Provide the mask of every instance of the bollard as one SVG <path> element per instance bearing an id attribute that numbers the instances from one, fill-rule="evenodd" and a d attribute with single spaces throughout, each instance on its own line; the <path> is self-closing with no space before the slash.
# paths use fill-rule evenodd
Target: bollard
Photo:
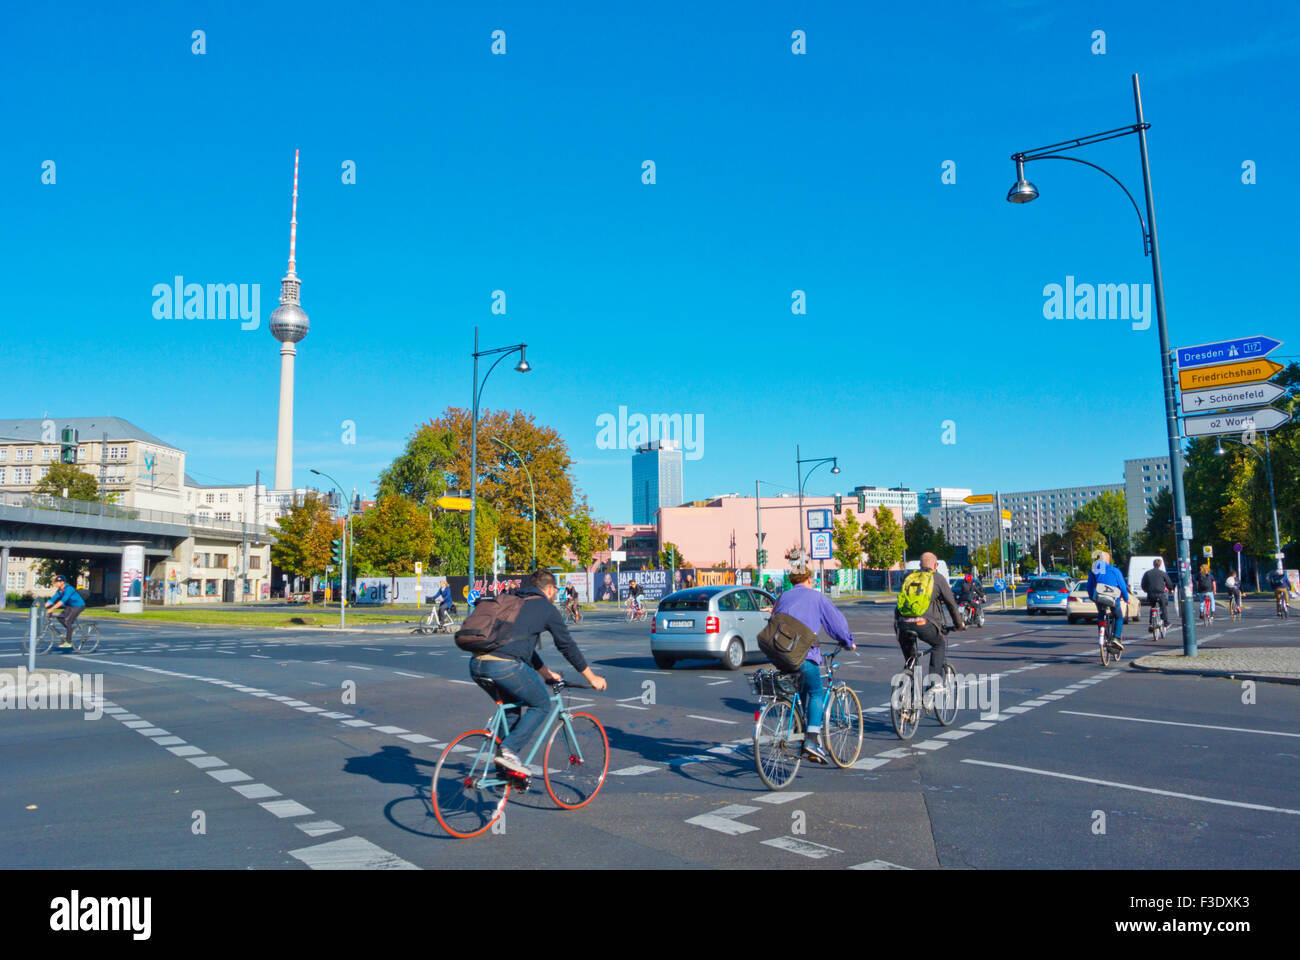
<path id="1" fill-rule="evenodd" d="M 37 602 L 34 601 L 30 609 L 29 622 L 29 635 L 28 668 L 29 674 L 34 673 L 35 669 L 35 650 L 38 633 L 38 621 L 39 611 Z"/>

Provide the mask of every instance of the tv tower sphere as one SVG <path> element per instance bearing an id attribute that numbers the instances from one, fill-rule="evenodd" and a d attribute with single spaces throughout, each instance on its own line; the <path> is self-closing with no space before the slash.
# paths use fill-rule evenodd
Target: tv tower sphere
<path id="1" fill-rule="evenodd" d="M 270 317 L 270 327 L 272 335 L 280 342 L 299 342 L 309 333 L 309 319 L 307 314 L 299 305 L 291 303 L 283 303 L 274 310 Z"/>

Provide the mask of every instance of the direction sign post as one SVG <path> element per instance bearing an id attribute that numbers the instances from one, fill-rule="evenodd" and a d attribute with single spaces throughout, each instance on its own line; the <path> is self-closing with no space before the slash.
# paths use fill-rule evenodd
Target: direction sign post
<path id="1" fill-rule="evenodd" d="M 1179 370 L 1179 390 L 1188 390 L 1232 386 L 1258 382 L 1267 380 L 1283 369 L 1282 365 L 1266 359 L 1251 360 Z"/>
<path id="2" fill-rule="evenodd" d="M 1176 348 L 1177 363 L 1180 370 L 1235 361 L 1262 359 L 1284 343 L 1268 336 L 1252 336 L 1187 347 Z"/>
<path id="3" fill-rule="evenodd" d="M 1285 389 L 1272 381 L 1241 386 L 1183 392 L 1180 398 L 1184 415 L 1202 412 L 1240 407 L 1268 404 L 1287 393 Z"/>
<path id="4" fill-rule="evenodd" d="M 1222 435 L 1252 431 L 1256 433 L 1270 431 L 1290 421 L 1291 417 L 1284 412 L 1273 407 L 1256 408 L 1184 418 L 1184 434 L 1189 437 Z"/>
<path id="5" fill-rule="evenodd" d="M 991 494 L 982 494 L 980 495 L 970 495 L 964 498 L 963 502 L 970 504 L 993 504 L 995 500 L 995 495 Z"/>

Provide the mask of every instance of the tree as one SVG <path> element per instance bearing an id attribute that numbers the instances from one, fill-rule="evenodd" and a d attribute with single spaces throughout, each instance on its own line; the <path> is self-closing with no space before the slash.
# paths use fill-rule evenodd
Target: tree
<path id="1" fill-rule="evenodd" d="M 584 569 L 588 568 L 593 564 L 595 552 L 605 549 L 609 535 L 609 524 L 592 517 L 584 497 L 566 521 L 567 537 L 569 548 L 577 558 L 579 566 Z"/>
<path id="2" fill-rule="evenodd" d="M 869 566 L 887 571 L 901 561 L 906 545 L 902 528 L 895 518 L 891 509 L 882 506 L 875 509 L 874 514 L 875 525 L 865 527 L 861 536 L 863 551 L 867 556 Z M 886 573 L 886 588 L 890 589 L 888 574 Z"/>
<path id="3" fill-rule="evenodd" d="M 1001 557 L 1001 544 L 996 540 L 980 546 L 970 552 L 972 564 L 986 575 L 995 569 L 1001 568 L 1002 564 Z"/>
<path id="4" fill-rule="evenodd" d="M 940 559 L 950 563 L 955 553 L 955 547 L 948 542 L 942 529 L 933 527 L 924 515 L 917 513 L 914 517 L 904 522 L 903 529 L 908 553 L 914 557 L 919 557 L 921 553 L 932 552 Z"/>
<path id="5" fill-rule="evenodd" d="M 677 546 L 671 542 L 664 542 L 658 554 L 659 569 L 671 569 L 674 565 L 678 569 L 689 568 L 693 566 L 685 560 Z"/>
<path id="6" fill-rule="evenodd" d="M 1168 563 L 1172 562 L 1176 554 L 1175 527 L 1172 492 L 1169 488 L 1161 488 L 1151 503 L 1148 518 L 1144 527 L 1135 538 L 1136 551 L 1145 555 L 1160 556 Z"/>
<path id="7" fill-rule="evenodd" d="M 1081 522 L 1094 524 L 1101 535 L 1114 564 L 1122 569 L 1127 567 L 1127 561 L 1132 552 L 1128 529 L 1126 496 L 1121 492 L 1107 491 L 1077 509 L 1071 519 L 1071 525 Z"/>
<path id="8" fill-rule="evenodd" d="M 847 508 L 843 519 L 834 519 L 832 536 L 833 540 L 833 555 L 844 570 L 855 570 L 860 567 L 863 550 L 861 545 L 862 529 L 852 510 Z"/>
<path id="9" fill-rule="evenodd" d="M 295 503 L 287 514 L 279 518 L 276 531 L 277 542 L 271 545 L 272 563 L 293 575 L 305 577 L 322 574 L 331 561 L 330 542 L 340 535 L 332 517 L 332 512 L 326 500 L 310 492 L 301 503 Z"/>
<path id="10" fill-rule="evenodd" d="M 398 576 L 414 575 L 414 563 L 430 556 L 433 544 L 433 530 L 427 511 L 404 497 L 388 495 L 379 499 L 374 507 L 354 521 L 355 548 L 359 557 L 378 571 L 394 579 Z"/>
<path id="11" fill-rule="evenodd" d="M 84 501 L 96 501 L 100 499 L 98 483 L 93 475 L 73 465 L 54 462 L 32 490 L 33 495 L 46 495 Z M 35 582 L 41 586 L 51 586 L 54 576 L 61 575 L 75 586 L 79 578 L 88 574 L 90 566 L 88 559 L 75 558 L 39 558 L 34 565 Z"/>

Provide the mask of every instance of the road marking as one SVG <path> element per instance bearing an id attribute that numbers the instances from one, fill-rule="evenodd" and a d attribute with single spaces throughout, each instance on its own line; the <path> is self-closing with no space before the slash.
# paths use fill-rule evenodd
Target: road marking
<path id="1" fill-rule="evenodd" d="M 1003 708 L 1002 712 L 1006 714 L 1018 714 L 1027 712 L 1033 708 L 1029 706 L 1019 705 Z"/>
<path id="2" fill-rule="evenodd" d="M 332 821 L 325 820 L 306 823 L 294 824 L 308 836 L 315 837 L 343 830 L 343 827 Z"/>
<path id="3" fill-rule="evenodd" d="M 972 735 L 973 731 L 961 730 L 951 730 L 936 735 L 936 739 L 951 740 L 961 739 L 966 737 Z"/>
<path id="4" fill-rule="evenodd" d="M 735 725 L 739 723 L 738 721 L 722 719 L 699 715 L 687 715 L 688 718 L 697 719 L 718 723 L 731 725 Z"/>
<path id="5" fill-rule="evenodd" d="M 757 802 L 772 804 L 782 804 L 794 801 L 804 797 L 812 795 L 813 791 L 805 791 L 783 792 L 773 792 L 752 798 Z"/>
<path id="6" fill-rule="evenodd" d="M 900 759 L 911 755 L 911 751 L 906 748 L 895 748 L 890 750 L 884 751 L 877 754 L 874 756 L 890 759 Z"/>
<path id="7" fill-rule="evenodd" d="M 375 725 L 368 721 L 357 719 L 350 719 L 342 721 L 343 724 L 351 727 L 372 727 Z"/>
<path id="8" fill-rule="evenodd" d="M 407 729 L 396 726 L 387 725 L 385 726 L 378 726 L 374 727 L 374 732 L 378 732 L 393 735 L 410 733 Z"/>
<path id="9" fill-rule="evenodd" d="M 383 652 L 382 648 L 368 647 L 362 647 L 361 649 L 363 650 L 377 652 Z"/>
<path id="10" fill-rule="evenodd" d="M 1023 701 L 1021 706 L 1028 707 L 1036 707 L 1041 706 L 1048 702 L 1046 699 L 1036 699 L 1035 700 Z"/>
<path id="11" fill-rule="evenodd" d="M 259 805 L 281 819 L 299 816 L 312 815 L 314 811 L 302 804 L 292 799 L 282 799 L 284 800 L 262 802 Z"/>
<path id="12" fill-rule="evenodd" d="M 711 813 L 700 815 L 686 819 L 686 823 L 703 827 L 729 835 L 736 835 L 760 829 L 753 825 L 735 822 L 732 818 L 746 815 L 761 809 L 753 806 L 731 804 L 723 807 Z"/>
<path id="13" fill-rule="evenodd" d="M 252 658 L 271 659 L 271 657 L 265 655 L 255 654 L 250 655 Z"/>
<path id="14" fill-rule="evenodd" d="M 419 744 L 432 743 L 436 743 L 435 739 L 419 734 L 412 733 L 399 735 L 399 738 L 410 742 Z"/>
<path id="15" fill-rule="evenodd" d="M 466 685 L 477 685 L 472 681 L 460 680 L 456 679 L 453 679 L 448 682 Z"/>
<path id="16" fill-rule="evenodd" d="M 324 708 L 313 706 L 302 706 L 295 708 L 301 712 L 313 713 L 324 713 Z"/>
<path id="17" fill-rule="evenodd" d="M 361 837 L 350 837 L 288 852 L 312 869 L 360 870 L 389 869 L 415 870 L 420 868 Z"/>
<path id="18" fill-rule="evenodd" d="M 187 757 L 205 754 L 203 750 L 193 745 L 185 745 L 179 746 L 167 747 L 168 751 L 177 756 L 182 757 Z"/>
<path id="19" fill-rule="evenodd" d="M 320 716 L 331 719 L 346 719 L 350 717 L 350 714 L 334 711 L 336 712 L 330 712 L 322 713 Z"/>
<path id="20" fill-rule="evenodd" d="M 258 799 L 281 796 L 280 792 L 262 783 L 254 783 L 246 785 L 238 785 L 231 788 L 248 799 Z"/>
<path id="21" fill-rule="evenodd" d="M 399 671 L 394 671 L 394 674 L 410 678 L 422 679 L 424 675 L 412 673 Z"/>
<path id="22" fill-rule="evenodd" d="M 860 759 L 852 765 L 851 769 L 871 770 L 887 764 L 889 760 L 872 757 Z"/>
<path id="23" fill-rule="evenodd" d="M 616 704 L 621 707 L 640 710 L 648 710 L 649 708 L 645 706 L 642 706 L 630 703 L 625 703 L 620 701 Z"/>
<path id="24" fill-rule="evenodd" d="M 225 762 L 218 757 L 208 755 L 187 758 L 189 762 L 193 764 L 200 769 L 206 769 L 212 767 L 222 767 L 227 766 Z"/>
<path id="25" fill-rule="evenodd" d="M 338 660 L 331 659 L 322 660 L 314 661 L 314 663 L 319 664 L 325 664 L 334 663 Z"/>
<path id="26" fill-rule="evenodd" d="M 885 861 L 877 859 L 846 868 L 853 870 L 908 870 L 913 869 Z"/>
<path id="27" fill-rule="evenodd" d="M 930 739 L 912 745 L 917 749 L 931 751 L 940 749 L 946 747 L 950 743 L 937 739 Z"/>
<path id="28" fill-rule="evenodd" d="M 225 768 L 227 769 L 213 770 L 208 771 L 208 775 L 213 778 L 222 783 L 233 783 L 243 781 L 250 781 L 254 778 L 240 770 L 233 768 Z"/>
<path id="29" fill-rule="evenodd" d="M 364 666 L 356 665 L 354 664 L 349 666 L 350 669 L 357 669 L 367 671 L 373 670 L 373 668 Z"/>
<path id="30" fill-rule="evenodd" d="M 153 726 L 152 722 L 138 719 L 124 720 L 120 717 L 117 719 L 121 720 L 126 727 L 134 729 L 147 728 L 152 728 Z"/>
<path id="31" fill-rule="evenodd" d="M 730 683 L 732 681 L 726 680 L 718 680 L 716 681 L 712 681 L 707 684 L 711 686 Z"/>
<path id="32" fill-rule="evenodd" d="M 1245 732 L 1266 735 L 1300 738 L 1300 733 L 1295 733 L 1225 726 L 1190 723 L 1090 713 L 1062 710 L 1060 713 L 1080 716 L 1176 726 L 1236 732 Z"/>
<path id="33" fill-rule="evenodd" d="M 814 859 L 822 859 L 834 854 L 844 852 L 836 848 L 826 846 L 795 837 L 783 836 L 762 841 L 762 844 L 796 853 Z"/>
<path id="34" fill-rule="evenodd" d="M 663 768 L 659 767 L 646 765 L 636 765 L 617 770 L 611 771 L 611 775 L 634 776 L 657 772 Z"/>
<path id="35" fill-rule="evenodd" d="M 1093 784 L 1176 798 L 1247 809 L 1288 814 L 1300 816 L 1300 810 L 1208 797 L 1098 779 L 1052 771 L 1007 764 L 967 759 L 962 759 L 963 763 L 992 767 Z"/>

